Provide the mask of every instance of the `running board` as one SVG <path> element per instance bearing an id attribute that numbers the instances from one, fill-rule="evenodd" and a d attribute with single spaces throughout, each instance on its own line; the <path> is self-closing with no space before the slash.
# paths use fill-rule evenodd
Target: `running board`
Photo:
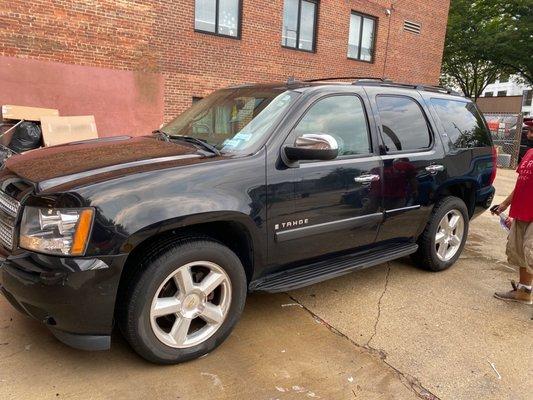
<path id="1" fill-rule="evenodd" d="M 321 261 L 271 274 L 251 282 L 249 286 L 249 291 L 261 291 L 273 293 L 289 291 L 347 274 L 353 271 L 377 265 L 412 254 L 417 251 L 419 245 L 412 243 L 398 244 L 383 246 L 362 252 L 348 254 L 329 260 Z"/>

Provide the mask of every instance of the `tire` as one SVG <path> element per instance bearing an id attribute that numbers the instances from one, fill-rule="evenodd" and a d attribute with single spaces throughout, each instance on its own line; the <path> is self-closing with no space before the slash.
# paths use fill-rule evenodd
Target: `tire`
<path id="1" fill-rule="evenodd" d="M 118 316 L 119 327 L 124 337 L 139 355 L 149 361 L 160 364 L 174 364 L 197 358 L 210 352 L 221 344 L 229 335 L 242 314 L 247 294 L 247 281 L 243 266 L 236 254 L 220 243 L 209 239 L 182 239 L 147 255 L 140 263 L 142 268 L 130 278 L 123 295 L 122 309 Z M 208 293 L 211 287 L 215 289 Z"/>
<path id="2" fill-rule="evenodd" d="M 442 199 L 435 205 L 430 218 L 424 231 L 418 239 L 419 248 L 412 256 L 415 265 L 424 269 L 437 272 L 445 270 L 451 267 L 458 259 L 464 247 L 468 235 L 469 221 L 468 211 L 466 205 L 460 198 L 450 196 Z M 452 217 L 458 219 L 455 231 L 451 225 Z M 447 228 L 444 218 L 446 216 L 449 223 Z M 458 235 L 462 224 L 462 235 Z M 437 243 L 437 235 L 439 232 L 439 243 Z"/>

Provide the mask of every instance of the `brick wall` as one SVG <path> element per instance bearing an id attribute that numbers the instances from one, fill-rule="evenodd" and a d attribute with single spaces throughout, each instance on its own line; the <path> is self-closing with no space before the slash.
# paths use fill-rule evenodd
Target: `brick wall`
<path id="1" fill-rule="evenodd" d="M 240 40 L 194 32 L 194 0 L 76 0 L 8 0 L 0 10 L 0 55 L 122 70 L 158 73 L 164 78 L 164 117 L 166 121 L 190 105 L 192 96 L 204 96 L 213 90 L 234 83 L 284 80 L 289 76 L 312 78 L 324 76 L 384 76 L 406 82 L 437 83 L 439 74 L 449 4 L 449 0 L 395 0 L 394 8 L 390 17 L 386 15 L 386 8 L 390 8 L 390 1 L 378 0 L 320 0 L 316 54 L 281 48 L 281 35 L 283 0 L 264 1 L 254 0 L 243 0 L 242 36 Z M 350 9 L 378 17 L 377 35 L 374 61 L 370 63 L 346 59 Z M 405 19 L 421 23 L 421 34 L 417 35 L 402 30 Z M 385 66 L 387 36 L 389 41 Z"/>

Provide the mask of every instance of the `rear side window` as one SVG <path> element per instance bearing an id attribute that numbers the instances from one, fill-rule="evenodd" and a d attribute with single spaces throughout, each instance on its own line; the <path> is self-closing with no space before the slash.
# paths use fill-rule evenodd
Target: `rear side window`
<path id="1" fill-rule="evenodd" d="M 416 151 L 429 148 L 431 144 L 431 136 L 426 119 L 420 106 L 414 99 L 403 96 L 387 96 L 377 96 L 377 103 L 382 126 L 382 138 L 387 152 L 410 151 Z"/>
<path id="2" fill-rule="evenodd" d="M 491 146 L 491 141 L 490 132 L 488 132 L 481 116 L 473 103 L 456 100 L 435 98 L 431 98 L 431 102 L 441 122 L 448 137 L 450 148 L 455 149 Z"/>

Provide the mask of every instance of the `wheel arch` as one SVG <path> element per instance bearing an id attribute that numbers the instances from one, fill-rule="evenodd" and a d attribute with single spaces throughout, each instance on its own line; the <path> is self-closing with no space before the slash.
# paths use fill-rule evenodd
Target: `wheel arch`
<path id="1" fill-rule="evenodd" d="M 463 180 L 461 181 L 454 181 L 440 187 L 437 193 L 436 199 L 437 201 L 444 198 L 449 196 L 453 196 L 458 198 L 462 200 L 465 204 L 467 208 L 469 217 L 470 219 L 474 215 L 476 200 L 477 182 L 474 180 Z"/>
<path id="2" fill-rule="evenodd" d="M 115 307 L 115 313 L 120 312 L 126 294 L 129 281 L 140 269 L 139 261 L 149 253 L 163 251 L 170 246 L 186 238 L 210 239 L 221 243 L 229 248 L 238 256 L 242 263 L 248 283 L 252 280 L 257 264 L 262 262 L 262 254 L 259 233 L 254 231 L 246 221 L 246 215 L 237 213 L 225 214 L 216 216 L 212 215 L 207 218 L 199 219 L 194 223 L 175 226 L 171 224 L 165 224 L 169 229 L 155 229 L 147 228 L 130 237 L 123 247 L 129 251 L 120 275 Z"/>

